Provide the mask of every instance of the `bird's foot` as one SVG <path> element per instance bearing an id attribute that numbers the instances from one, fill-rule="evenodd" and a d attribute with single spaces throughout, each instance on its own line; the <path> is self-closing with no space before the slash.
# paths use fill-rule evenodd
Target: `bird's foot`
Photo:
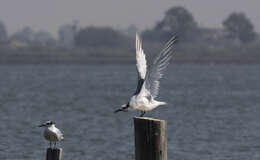
<path id="1" fill-rule="evenodd" d="M 143 117 L 146 112 L 145 111 L 141 111 L 141 113 L 140 117 Z"/>

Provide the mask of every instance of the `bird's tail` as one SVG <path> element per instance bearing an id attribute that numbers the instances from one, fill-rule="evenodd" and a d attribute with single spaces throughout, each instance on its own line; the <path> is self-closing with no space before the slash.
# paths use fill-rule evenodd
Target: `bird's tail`
<path id="1" fill-rule="evenodd" d="M 163 105 L 167 105 L 167 103 L 165 102 L 157 101 L 155 102 L 159 105 L 157 106 Z"/>
<path id="2" fill-rule="evenodd" d="M 168 105 L 168 103 L 164 102 L 160 102 L 160 105 Z"/>

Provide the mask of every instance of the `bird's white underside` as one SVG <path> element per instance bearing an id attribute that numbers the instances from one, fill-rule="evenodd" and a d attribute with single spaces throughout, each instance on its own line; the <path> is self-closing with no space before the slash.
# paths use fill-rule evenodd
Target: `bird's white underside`
<path id="1" fill-rule="evenodd" d="M 63 135 L 59 129 L 54 126 L 56 125 L 52 125 L 50 126 L 45 128 L 44 133 L 44 135 L 45 139 L 51 142 L 63 141 L 62 140 L 64 139 Z"/>

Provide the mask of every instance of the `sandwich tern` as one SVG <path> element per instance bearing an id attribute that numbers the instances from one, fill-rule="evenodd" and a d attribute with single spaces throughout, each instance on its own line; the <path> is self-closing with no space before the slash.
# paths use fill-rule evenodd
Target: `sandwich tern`
<path id="1" fill-rule="evenodd" d="M 138 78 L 137 87 L 135 92 L 128 103 L 123 105 L 119 109 L 115 110 L 115 114 L 116 112 L 125 111 L 130 111 L 137 110 L 141 111 L 141 117 L 146 113 L 144 112 L 149 111 L 161 105 L 165 105 L 168 103 L 164 102 L 157 101 L 154 99 L 158 96 L 160 82 L 159 81 L 161 77 L 162 79 L 163 73 L 163 72 L 170 62 L 170 60 L 172 56 L 172 50 L 177 39 L 174 35 L 166 44 L 162 50 L 155 58 L 151 64 L 150 63 L 147 69 L 146 57 L 142 48 L 142 42 L 138 34 L 136 32 L 136 66 L 138 74 Z"/>
<path id="2" fill-rule="evenodd" d="M 52 148 L 52 142 L 54 142 L 54 147 L 56 147 L 56 142 L 64 140 L 64 139 L 63 135 L 59 129 L 55 127 L 55 122 L 51 121 L 47 121 L 38 126 L 41 127 L 45 127 L 44 134 L 45 139 L 49 141 L 50 143 L 50 148 Z"/>

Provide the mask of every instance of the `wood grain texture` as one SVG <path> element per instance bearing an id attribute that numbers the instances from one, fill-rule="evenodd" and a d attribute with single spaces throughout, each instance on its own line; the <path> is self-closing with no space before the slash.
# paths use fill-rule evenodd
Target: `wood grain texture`
<path id="1" fill-rule="evenodd" d="M 135 154 L 136 160 L 167 160 L 167 134 L 166 129 L 167 131 L 167 126 L 166 122 L 167 121 L 150 118 L 142 117 L 135 117 L 134 119 L 135 145 Z"/>

